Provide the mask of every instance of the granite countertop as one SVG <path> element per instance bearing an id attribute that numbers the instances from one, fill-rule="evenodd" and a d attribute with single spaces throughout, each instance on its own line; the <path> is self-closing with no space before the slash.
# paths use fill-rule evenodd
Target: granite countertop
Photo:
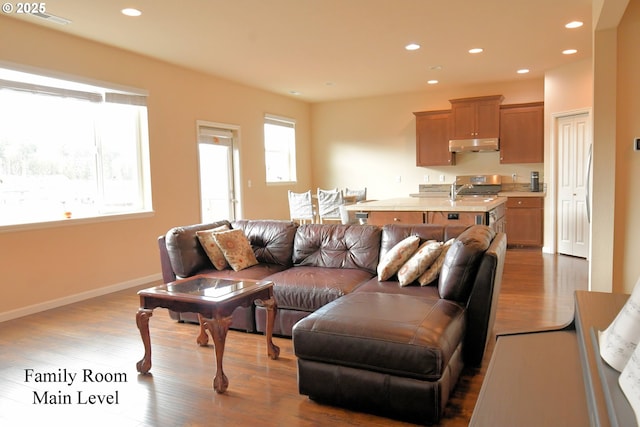
<path id="1" fill-rule="evenodd" d="M 486 196 L 463 196 L 454 202 L 450 201 L 448 197 L 407 197 L 390 199 L 359 203 L 346 206 L 347 211 L 412 211 L 467 212 L 487 212 L 502 204 L 506 203 L 507 197 Z"/>
<path id="2" fill-rule="evenodd" d="M 546 192 L 542 191 L 538 192 L 524 191 L 502 191 L 498 193 L 498 196 L 505 197 L 544 197 L 546 196 Z"/>

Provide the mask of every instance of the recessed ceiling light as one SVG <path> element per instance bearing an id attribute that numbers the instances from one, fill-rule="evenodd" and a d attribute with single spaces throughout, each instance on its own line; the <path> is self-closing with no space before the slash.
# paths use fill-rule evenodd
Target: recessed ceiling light
<path id="1" fill-rule="evenodd" d="M 566 55 L 571 55 L 577 53 L 577 50 L 575 49 L 567 49 L 561 52 Z"/>
<path id="2" fill-rule="evenodd" d="M 475 54 L 483 52 L 483 49 L 481 48 L 473 48 L 468 51 L 468 52 L 472 54 Z"/>
<path id="3" fill-rule="evenodd" d="M 520 74 L 525 74 L 530 72 L 530 70 L 528 69 L 521 69 L 517 70 L 517 73 Z"/>
<path id="4" fill-rule="evenodd" d="M 121 13 L 127 16 L 133 17 L 137 17 L 141 15 L 143 13 L 139 10 L 134 8 L 126 8 L 121 10 Z"/>
<path id="5" fill-rule="evenodd" d="M 406 44 L 405 49 L 411 51 L 420 49 L 421 46 L 419 44 L 413 43 L 411 43 L 407 45 Z"/>
<path id="6" fill-rule="evenodd" d="M 579 21 L 573 21 L 566 24 L 565 27 L 569 29 L 579 28 L 579 27 L 583 26 L 583 22 Z"/>
<path id="7" fill-rule="evenodd" d="M 438 71 L 442 70 L 443 67 L 440 65 L 432 65 L 434 66 L 430 66 L 429 69 L 430 70 L 434 71 Z"/>
<path id="8" fill-rule="evenodd" d="M 428 79 L 427 84 L 431 85 L 438 84 L 439 82 L 438 80 L 432 79 L 433 80 L 429 80 Z"/>

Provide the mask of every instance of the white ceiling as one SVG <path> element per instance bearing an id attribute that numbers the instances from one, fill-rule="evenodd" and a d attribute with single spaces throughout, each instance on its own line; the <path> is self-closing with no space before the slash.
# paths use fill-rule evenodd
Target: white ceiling
<path id="1" fill-rule="evenodd" d="M 313 102 L 405 92 L 430 90 L 429 79 L 439 79 L 438 87 L 541 77 L 547 70 L 591 56 L 591 0 L 179 0 L 56 0 L 45 2 L 48 13 L 71 20 L 69 25 L 53 24 L 39 18 L 13 13 L 9 16 L 122 48 L 251 86 Z M 120 14 L 121 8 L 134 6 L 144 13 L 137 19 Z M 583 21 L 585 26 L 569 31 L 563 26 L 571 20 Z M 403 47 L 411 42 L 419 43 L 423 48 L 411 53 Z M 483 54 L 471 55 L 466 51 L 474 47 L 484 47 Z M 578 54 L 566 56 L 560 53 L 567 48 L 577 48 Z M 525 75 L 515 74 L 521 67 L 532 71 Z M 290 95 L 290 91 L 299 91 L 300 95 Z"/>

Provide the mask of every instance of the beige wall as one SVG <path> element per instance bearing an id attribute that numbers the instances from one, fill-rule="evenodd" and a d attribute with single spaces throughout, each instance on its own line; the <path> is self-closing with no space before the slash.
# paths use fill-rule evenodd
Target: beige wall
<path id="1" fill-rule="evenodd" d="M 428 91 L 314 104 L 312 108 L 312 127 L 313 184 L 324 188 L 367 187 L 369 199 L 378 199 L 407 196 L 418 191 L 418 187 L 428 174 L 430 184 L 439 183 L 439 176 L 444 174 L 446 183 L 451 183 L 456 175 L 491 173 L 503 175 L 511 181 L 511 173 L 518 173 L 518 181 L 528 182 L 532 170 L 542 171 L 542 164 L 500 165 L 498 153 L 471 153 L 457 154 L 456 166 L 432 167 L 416 167 L 415 118 L 412 112 L 446 109 L 450 108 L 449 99 L 498 94 L 504 95 L 504 104 L 541 101 L 544 97 L 543 79 L 524 79 L 516 81 L 465 87 L 449 90 L 432 89 Z"/>
<path id="2" fill-rule="evenodd" d="M 546 78 L 458 88 L 454 90 L 433 88 L 420 92 L 310 105 L 119 50 L 0 16 L 0 61 L 7 61 L 148 90 L 154 214 L 146 218 L 80 224 L 71 222 L 62 227 L 0 233 L 0 269 L 3 273 L 5 295 L 0 301 L 0 320 L 58 303 L 112 289 L 132 286 L 159 275 L 155 238 L 172 226 L 199 221 L 196 161 L 195 120 L 206 120 L 237 125 L 241 128 L 242 199 L 245 218 L 287 218 L 286 191 L 290 186 L 265 186 L 262 150 L 262 116 L 267 112 L 297 119 L 299 181 L 294 190 L 322 187 L 368 187 L 371 199 L 403 196 L 416 191 L 426 174 L 434 184 L 442 174 L 448 184 L 458 174 L 496 172 L 508 178 L 515 172 L 524 183 L 533 169 L 549 174 L 549 165 L 500 165 L 497 153 L 461 154 L 455 167 L 429 168 L 415 167 L 415 122 L 412 112 L 449 108 L 448 99 L 503 93 L 506 104 L 544 100 L 547 108 L 545 139 L 549 156 L 549 114 L 591 106 L 584 82 L 594 75 L 594 145 L 597 157 L 593 168 L 604 178 L 594 188 L 594 223 L 594 253 L 592 276 L 605 291 L 615 277 L 613 291 L 630 291 L 640 273 L 640 264 L 634 258 L 640 251 L 636 215 L 640 205 L 637 199 L 640 171 L 640 154 L 630 150 L 632 137 L 639 136 L 640 84 L 637 79 L 640 2 L 632 0 L 619 29 L 595 36 L 596 53 L 593 71 L 583 62 L 548 72 Z M 611 93 L 614 86 L 613 107 L 603 93 Z M 615 234 L 605 232 L 613 227 L 613 205 L 615 209 Z M 615 242 L 615 251 L 608 244 L 607 238 Z"/>
<path id="3" fill-rule="evenodd" d="M 545 199 L 544 232 L 544 250 L 553 254 L 556 250 L 556 199 L 557 195 L 555 183 L 557 172 L 557 148 L 555 144 L 555 121 L 557 117 L 585 111 L 591 114 L 593 98 L 593 81 L 592 62 L 589 58 L 548 71 L 545 75 L 545 152 L 544 175 L 548 178 L 547 195 Z"/>
<path id="4" fill-rule="evenodd" d="M 135 285 L 156 277 L 160 271 L 155 238 L 173 226 L 193 223 L 199 221 L 199 203 L 196 140 L 196 119 L 240 125 L 241 143 L 242 196 L 245 218 L 282 218 L 288 216 L 286 187 L 265 185 L 262 126 L 264 113 L 270 113 L 297 119 L 299 185 L 304 188 L 311 186 L 310 143 L 310 106 L 306 103 L 239 85 L 127 52 L 0 16 L 0 60 L 148 90 L 150 149 L 154 215 L 144 218 L 92 223 L 70 222 L 63 227 L 4 232 L 0 233 L 0 270 L 3 276 L 3 296 L 0 300 L 0 320 L 45 307 L 48 301 L 66 302 L 80 296 L 89 296 L 105 290 Z M 248 179 L 252 181 L 251 189 L 247 185 Z"/>
<path id="5" fill-rule="evenodd" d="M 640 252 L 640 196 L 640 152 L 633 151 L 633 139 L 640 136 L 640 80 L 637 73 L 640 68 L 640 0 L 631 0 L 620 24 L 617 33 L 617 91 L 615 141 L 615 222 L 613 268 L 613 291 L 630 293 L 640 277 L 640 263 L 638 259 Z"/>

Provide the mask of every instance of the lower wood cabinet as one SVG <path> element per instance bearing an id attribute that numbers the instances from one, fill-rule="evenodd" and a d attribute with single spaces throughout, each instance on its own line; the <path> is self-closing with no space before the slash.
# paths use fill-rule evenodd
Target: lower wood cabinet
<path id="1" fill-rule="evenodd" d="M 447 225 L 466 225 L 483 224 L 485 223 L 484 218 L 485 214 L 478 212 L 447 212 L 431 211 L 426 213 L 426 222 L 430 224 Z"/>
<path id="2" fill-rule="evenodd" d="M 371 211 L 368 215 L 367 224 L 382 226 L 386 224 L 400 223 L 407 224 L 419 224 L 424 223 L 424 212 L 410 211 Z"/>
<path id="3" fill-rule="evenodd" d="M 542 197 L 509 197 L 506 204 L 506 224 L 507 242 L 509 247 L 542 247 L 543 243 L 543 215 L 544 201 Z"/>

